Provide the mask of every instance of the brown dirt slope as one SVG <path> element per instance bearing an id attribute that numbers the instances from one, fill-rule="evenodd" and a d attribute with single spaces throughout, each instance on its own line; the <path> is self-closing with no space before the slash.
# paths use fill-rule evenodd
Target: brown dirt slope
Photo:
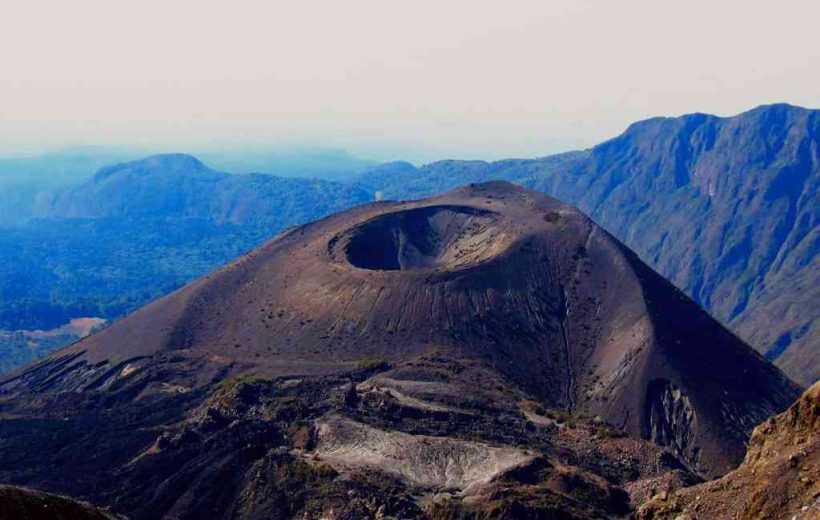
<path id="1" fill-rule="evenodd" d="M 720 479 L 678 491 L 668 496 L 658 496 L 643 507 L 638 517 L 645 520 L 655 520 L 679 518 L 698 519 L 769 519 L 778 518 L 804 520 L 820 518 L 820 383 L 816 383 L 787 411 L 766 421 L 754 430 L 747 455 L 741 466 Z"/>

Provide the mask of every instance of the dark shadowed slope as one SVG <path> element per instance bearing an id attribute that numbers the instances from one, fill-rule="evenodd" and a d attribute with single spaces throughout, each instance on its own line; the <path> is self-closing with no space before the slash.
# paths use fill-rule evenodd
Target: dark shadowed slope
<path id="1" fill-rule="evenodd" d="M 489 163 L 477 161 L 442 161 L 411 172 L 408 168 L 378 171 L 362 181 L 372 189 L 383 191 L 387 198 L 419 197 L 475 180 L 507 179 L 549 194 L 576 205 L 636 252 L 649 264 L 794 377 L 807 385 L 820 377 L 820 263 L 820 111 L 772 104 L 727 119 L 698 113 L 677 118 L 657 118 L 633 124 L 622 135 L 586 151 L 533 160 L 512 160 Z"/>
<path id="2" fill-rule="evenodd" d="M 799 388 L 581 213 L 551 198 L 505 183 L 473 185 L 427 200 L 369 204 L 288 231 L 238 261 L 169 295 L 90 337 L 0 381 L 0 480 L 60 491 L 109 505 L 136 518 L 277 518 L 389 514 L 407 518 L 452 518 L 469 510 L 485 519 L 558 512 L 569 518 L 618 517 L 634 507 L 625 491 L 657 477 L 687 482 L 728 471 L 742 459 L 750 429 L 794 401 Z"/>
<path id="3" fill-rule="evenodd" d="M 671 520 L 681 518 L 708 518 L 716 520 L 781 518 L 799 520 L 809 520 L 820 518 L 820 383 L 816 383 L 787 411 L 766 421 L 755 429 L 744 462 L 739 468 L 720 479 L 669 494 L 659 495 L 641 509 L 639 516 L 643 520 Z"/>
<path id="4" fill-rule="evenodd" d="M 69 498 L 19 487 L 0 485 L 0 520 L 117 520 L 123 518 L 95 508 L 88 504 L 75 501 Z"/>

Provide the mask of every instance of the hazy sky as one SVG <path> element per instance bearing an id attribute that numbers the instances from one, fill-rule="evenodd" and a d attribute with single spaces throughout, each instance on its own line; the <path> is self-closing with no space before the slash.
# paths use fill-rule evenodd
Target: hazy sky
<path id="1" fill-rule="evenodd" d="M 814 108 L 820 107 L 820 1 L 756 0 L 623 1 L 339 0 L 316 1 L 96 0 L 0 0 L 0 148 L 2 152 L 80 144 L 129 144 L 179 150 L 253 143 L 296 144 L 346 148 L 360 156 L 381 158 L 400 156 L 422 161 L 445 156 L 474 157 L 533 156 L 590 145 L 621 132 L 631 120 L 699 111 L 730 115 L 764 103 L 784 101 Z"/>

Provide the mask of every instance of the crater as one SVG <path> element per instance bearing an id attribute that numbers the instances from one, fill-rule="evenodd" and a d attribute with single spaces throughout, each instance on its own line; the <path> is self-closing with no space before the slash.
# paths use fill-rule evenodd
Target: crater
<path id="1" fill-rule="evenodd" d="M 464 206 L 432 206 L 390 213 L 376 217 L 350 230 L 344 242 L 344 252 L 348 262 L 356 267 L 369 270 L 392 271 L 430 269 L 458 269 L 479 263 L 493 257 L 506 246 L 505 235 L 500 225 L 500 216 L 495 212 Z"/>

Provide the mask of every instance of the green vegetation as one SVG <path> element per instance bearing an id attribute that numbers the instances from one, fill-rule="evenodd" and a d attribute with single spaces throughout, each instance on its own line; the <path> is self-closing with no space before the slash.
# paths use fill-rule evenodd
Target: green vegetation
<path id="1" fill-rule="evenodd" d="M 386 360 L 378 358 L 367 358 L 360 360 L 357 364 L 357 369 L 365 371 L 381 371 L 386 370 L 390 368 L 390 364 Z"/>
<path id="2" fill-rule="evenodd" d="M 221 380 L 215 387 L 215 393 L 230 393 L 246 385 L 254 385 L 254 384 L 267 382 L 270 380 L 254 374 L 241 374 L 229 377 Z"/>
<path id="3" fill-rule="evenodd" d="M 69 334 L 32 338 L 27 336 L 21 331 L 0 331 L 0 373 L 5 373 L 16 367 L 30 362 L 42 356 L 55 349 L 70 343 L 78 339 L 77 337 Z"/>
<path id="4" fill-rule="evenodd" d="M 215 224 L 205 219 L 97 219 L 34 221 L 22 227 L 3 230 L 0 237 L 0 302 L 0 330 L 51 329 L 64 324 L 74 317 L 91 316 L 115 319 L 151 301 L 220 266 L 256 246 L 281 230 L 281 225 L 265 224 L 243 226 Z"/>

